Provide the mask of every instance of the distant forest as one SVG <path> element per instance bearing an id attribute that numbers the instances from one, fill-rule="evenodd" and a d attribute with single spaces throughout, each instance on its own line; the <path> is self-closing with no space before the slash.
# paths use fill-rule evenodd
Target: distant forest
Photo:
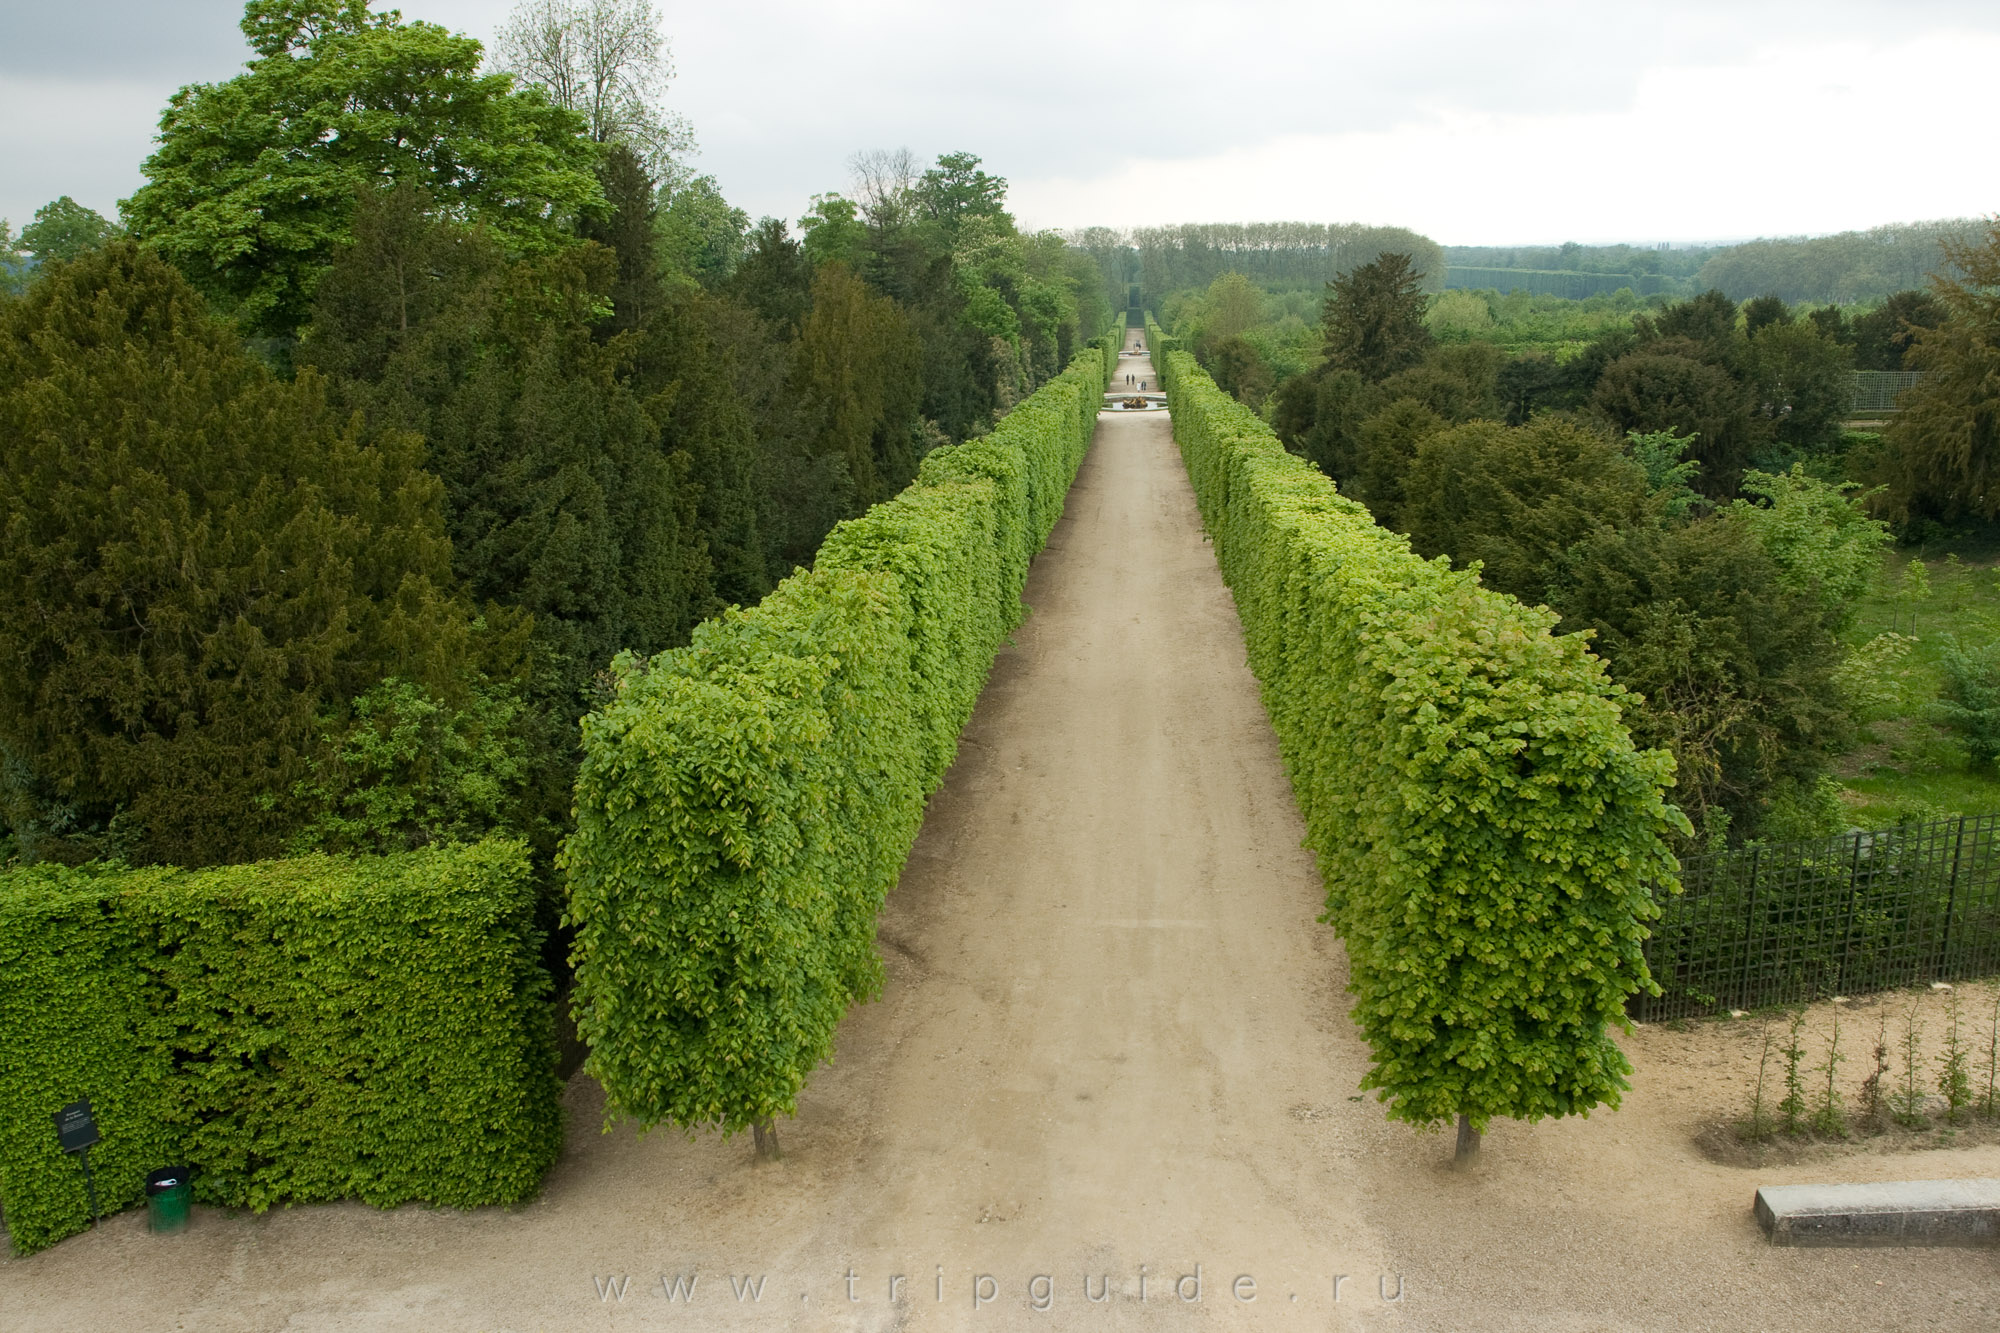
<path id="1" fill-rule="evenodd" d="M 1690 296 L 1713 288 L 1738 301 L 1773 295 L 1790 303 L 1847 304 L 1881 301 L 1896 292 L 1918 288 L 1944 263 L 1943 243 L 1973 244 L 1983 235 L 1984 224 L 1976 218 L 1887 225 L 1821 237 L 1767 238 L 1721 247 L 1586 246 L 1572 242 L 1557 246 L 1443 246 L 1444 286 L 1456 289 L 1488 289 L 1583 298 L 1629 287 L 1636 295 Z"/>
<path id="2" fill-rule="evenodd" d="M 1139 284 L 1151 303 L 1173 292 L 1204 287 L 1227 272 L 1241 273 L 1269 292 L 1312 290 L 1382 253 L 1410 254 L 1425 291 L 1480 290 L 1580 299 L 1628 290 L 1640 297 L 1685 298 L 1713 288 L 1738 301 L 1771 295 L 1793 304 L 1870 304 L 1922 286 L 1944 261 L 1943 244 L 1977 244 L 1985 229 L 1979 218 L 1886 225 L 1821 237 L 1764 238 L 1727 246 L 1652 246 L 1636 245 L 1446 246 L 1401 227 L 1291 222 L 1183 225 L 1125 230 L 1097 227 L 1066 232 L 1070 244 L 1091 254 L 1106 276 L 1107 298 L 1114 307 L 1125 303 L 1129 284 Z"/>

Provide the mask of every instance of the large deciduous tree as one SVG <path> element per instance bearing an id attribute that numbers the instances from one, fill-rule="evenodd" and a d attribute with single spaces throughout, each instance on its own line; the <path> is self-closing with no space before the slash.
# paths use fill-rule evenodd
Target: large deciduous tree
<path id="1" fill-rule="evenodd" d="M 307 319 L 316 286 L 337 248 L 349 241 L 356 190 L 390 180 L 419 185 L 461 217 L 486 222 L 511 249 L 537 254 L 567 244 L 574 218 L 603 202 L 594 167 L 599 151 L 582 133 L 585 120 L 532 89 L 516 93 L 507 74 L 480 74 L 481 44 L 436 26 L 369 11 L 366 0 L 251 0 L 241 25 L 256 55 L 244 73 L 224 83 L 186 86 L 174 95 L 160 122 L 159 147 L 143 167 L 148 180 L 123 206 L 129 230 L 170 258 L 192 282 L 255 334 L 289 336 Z"/>
<path id="2" fill-rule="evenodd" d="M 521 0 L 498 35 L 495 52 L 497 67 L 513 75 L 520 84 L 541 89 L 552 103 L 582 116 L 588 136 L 598 144 L 627 144 L 656 180 L 673 181 L 680 175 L 679 163 L 695 146 L 688 122 L 665 109 L 661 101 L 674 72 L 653 0 Z"/>
<path id="3" fill-rule="evenodd" d="M 32 221 L 22 229 L 20 240 L 23 248 L 32 253 L 39 264 L 67 261 L 103 244 L 118 233 L 118 228 L 101 215 L 66 194 L 37 210 Z"/>

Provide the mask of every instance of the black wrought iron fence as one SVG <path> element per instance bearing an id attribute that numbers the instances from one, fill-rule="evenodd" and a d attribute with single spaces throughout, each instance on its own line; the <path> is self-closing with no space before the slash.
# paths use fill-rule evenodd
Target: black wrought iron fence
<path id="1" fill-rule="evenodd" d="M 1809 1001 L 1921 983 L 2000 973 L 2000 814 L 1909 824 L 1877 832 L 1857 832 L 1821 842 L 1792 843 L 1683 858 L 1680 895 L 1660 894 L 1662 912 L 1644 952 L 1663 994 L 1638 997 L 1629 1006 L 1633 1017 L 1648 1021 Z"/>

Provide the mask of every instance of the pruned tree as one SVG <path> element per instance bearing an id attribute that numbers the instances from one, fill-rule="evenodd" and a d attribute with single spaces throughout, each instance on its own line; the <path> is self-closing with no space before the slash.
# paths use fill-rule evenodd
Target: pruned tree
<path id="1" fill-rule="evenodd" d="M 669 184 L 679 180 L 682 161 L 694 150 L 693 132 L 685 119 L 665 109 L 662 99 L 674 73 L 670 50 L 660 30 L 659 15 L 652 0 L 521 0 L 496 38 L 496 66 L 526 85 L 542 88 L 552 102 L 584 117 L 589 137 L 600 144 L 629 144 L 654 179 Z"/>

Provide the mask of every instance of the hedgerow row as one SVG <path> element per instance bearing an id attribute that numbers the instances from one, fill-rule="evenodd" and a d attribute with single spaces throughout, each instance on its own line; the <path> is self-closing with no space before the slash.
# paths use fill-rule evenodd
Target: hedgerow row
<path id="1" fill-rule="evenodd" d="M 539 959 L 529 855 L 522 843 L 499 841 L 385 857 L 317 857 L 199 870 L 38 865 L 0 875 L 0 1199 L 15 1248 L 39 1250 L 89 1225 L 81 1166 L 60 1152 L 49 1113 L 87 1095 L 103 1138 L 90 1153 L 101 1206 L 112 1212 L 139 1200 L 146 1172 L 168 1164 L 189 1166 L 197 1200 L 240 1208 L 353 1197 L 381 1207 L 416 1199 L 461 1207 L 526 1199 L 561 1150 L 561 1121 L 549 978 Z"/>
<path id="2" fill-rule="evenodd" d="M 930 453 L 911 487 L 830 533 L 811 572 L 797 572 L 760 603 L 700 626 L 690 646 L 649 659 L 619 658 L 615 699 L 585 720 L 574 833 L 565 846 L 578 1028 L 590 1051 L 585 1068 L 606 1087 L 610 1107 L 646 1124 L 715 1125 L 730 1133 L 790 1112 L 808 1074 L 831 1056 L 835 1026 L 849 1004 L 880 989 L 874 919 L 918 832 L 925 802 L 942 780 L 998 648 L 1019 620 L 1028 564 L 1054 525 L 1089 440 L 1118 353 L 1117 333 L 1101 339 L 982 438 Z"/>
<path id="3" fill-rule="evenodd" d="M 1650 886 L 1671 884 L 1677 867 L 1662 838 L 1686 821 L 1661 798 L 1673 765 L 1663 751 L 1636 751 L 1619 719 L 1622 693 L 1578 637 L 1553 636 L 1554 615 L 1481 588 L 1477 573 L 1422 560 L 1308 463 L 1286 452 L 1264 422 L 1220 389 L 1149 320 L 1181 452 L 1244 628 L 1248 649 L 1327 888 L 1326 917 L 1347 944 L 1356 1017 L 1374 1057 L 1363 1087 L 1378 1089 L 1392 1116 L 1425 1127 L 1456 1117 L 1476 1134 L 1493 1115 L 1533 1119 L 1616 1104 L 1630 1069 L 1606 1028 L 1623 1024 L 1625 997 L 1653 986 L 1640 952 L 1647 920 L 1657 914 Z"/>

